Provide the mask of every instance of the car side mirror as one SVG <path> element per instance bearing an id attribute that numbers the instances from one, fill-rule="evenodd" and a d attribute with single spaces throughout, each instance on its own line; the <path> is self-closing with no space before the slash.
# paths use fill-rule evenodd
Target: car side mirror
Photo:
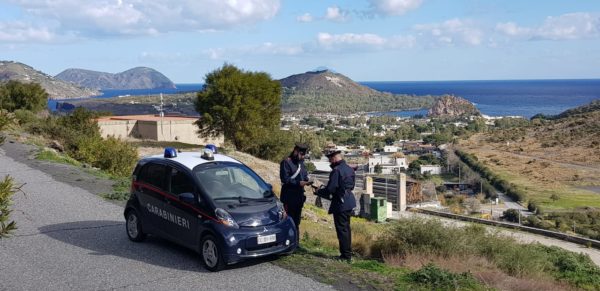
<path id="1" fill-rule="evenodd" d="M 273 185 L 269 183 L 266 184 L 268 188 L 272 191 L 273 189 Z"/>
<path id="2" fill-rule="evenodd" d="M 178 195 L 179 200 L 188 203 L 193 204 L 195 201 L 193 193 L 187 192 L 185 192 Z"/>

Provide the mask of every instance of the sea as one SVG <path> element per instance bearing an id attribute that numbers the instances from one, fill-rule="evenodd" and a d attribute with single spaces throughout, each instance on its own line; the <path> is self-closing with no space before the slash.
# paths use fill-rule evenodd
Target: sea
<path id="1" fill-rule="evenodd" d="M 462 97 L 473 103 L 483 114 L 491 116 L 520 116 L 528 118 L 539 113 L 551 115 L 560 113 L 567 109 L 583 105 L 600 98 L 600 79 L 569 79 L 567 80 L 496 80 L 474 81 L 399 81 L 377 82 L 361 82 L 359 83 L 380 91 L 421 96 L 426 95 L 441 95 L 448 94 Z M 149 89 L 127 90 L 104 90 L 101 95 L 93 98 L 108 98 L 122 96 L 128 96 L 196 92 L 202 89 L 202 84 L 176 84 L 177 89 Z M 411 110 L 409 111 L 394 111 L 373 113 L 373 115 L 387 115 L 408 117 L 419 114 L 425 116 L 428 110 Z M 56 101 L 52 100 L 48 105 L 51 110 L 56 109 Z"/>
<path id="2" fill-rule="evenodd" d="M 483 114 L 491 116 L 520 116 L 528 118 L 539 113 L 547 115 L 552 115 L 560 113 L 567 109 L 583 105 L 600 98 L 600 79 L 570 79 L 566 80 L 497 80 L 475 81 L 420 81 L 408 82 L 404 81 L 398 82 L 361 82 L 361 84 L 377 90 L 398 94 L 425 95 L 441 95 L 448 94 L 462 97 L 473 103 Z M 425 115 L 427 110 L 419 110 L 415 111 L 400 111 L 380 112 L 376 115 L 410 116 L 417 114 Z"/>

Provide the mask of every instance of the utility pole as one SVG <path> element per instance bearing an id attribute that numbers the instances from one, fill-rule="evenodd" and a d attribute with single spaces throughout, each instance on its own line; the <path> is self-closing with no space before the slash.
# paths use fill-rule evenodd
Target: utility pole
<path id="1" fill-rule="evenodd" d="M 482 181 L 483 181 L 481 177 L 480 180 L 480 193 L 483 194 L 482 187 Z"/>

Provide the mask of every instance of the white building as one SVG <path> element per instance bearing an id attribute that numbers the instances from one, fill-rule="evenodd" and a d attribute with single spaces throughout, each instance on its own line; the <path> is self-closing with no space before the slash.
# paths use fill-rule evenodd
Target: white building
<path id="1" fill-rule="evenodd" d="M 399 158 L 395 158 L 391 155 L 375 155 L 372 157 L 370 157 L 368 163 L 369 173 L 375 173 L 375 166 L 380 165 L 382 168 L 382 174 L 390 174 L 399 173 L 403 169 L 407 169 L 408 165 L 405 157 Z"/>
<path id="2" fill-rule="evenodd" d="M 437 165 L 421 165 L 421 168 L 420 173 L 423 174 L 427 172 L 432 175 L 439 175 L 442 173 L 442 169 L 441 166 Z"/>
<path id="3" fill-rule="evenodd" d="M 398 152 L 399 148 L 396 146 L 391 145 L 387 145 L 385 146 L 384 147 L 384 152 L 389 153 L 393 153 Z"/>

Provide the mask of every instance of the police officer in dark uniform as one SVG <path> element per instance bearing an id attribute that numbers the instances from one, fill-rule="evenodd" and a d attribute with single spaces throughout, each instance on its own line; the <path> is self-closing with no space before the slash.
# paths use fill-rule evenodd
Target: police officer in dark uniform
<path id="1" fill-rule="evenodd" d="M 280 163 L 280 178 L 282 186 L 281 191 L 281 202 L 283 203 L 287 213 L 293 220 L 296 226 L 297 234 L 296 238 L 300 238 L 299 227 L 301 220 L 301 212 L 306 198 L 304 194 L 304 187 L 310 184 L 308 181 L 308 174 L 304 162 L 304 157 L 308 151 L 308 147 L 304 144 L 297 143 L 289 156 Z"/>
<path id="2" fill-rule="evenodd" d="M 356 205 L 355 197 L 352 191 L 355 185 L 355 175 L 354 171 L 342 158 L 341 151 L 331 151 L 326 154 L 328 158 L 332 169 L 327 186 L 315 190 L 315 194 L 323 198 L 331 200 L 331 204 L 328 212 L 333 215 L 335 227 L 339 243 L 340 255 L 339 259 L 349 261 L 351 260 L 352 253 L 351 246 L 351 229 L 350 222 L 351 214 Z"/>

